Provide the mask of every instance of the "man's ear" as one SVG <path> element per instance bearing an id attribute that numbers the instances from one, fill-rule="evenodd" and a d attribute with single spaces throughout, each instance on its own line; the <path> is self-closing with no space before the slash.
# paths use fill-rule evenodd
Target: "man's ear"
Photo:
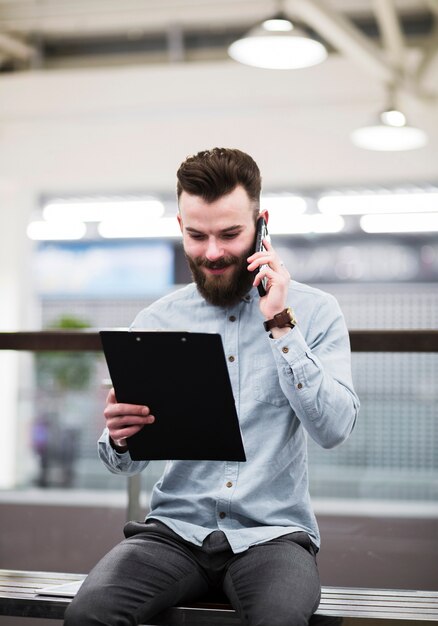
<path id="1" fill-rule="evenodd" d="M 177 218 L 178 222 L 181 232 L 182 234 L 183 232 L 183 223 L 182 218 L 179 212 L 177 214 Z"/>
<path id="2" fill-rule="evenodd" d="M 268 210 L 264 210 L 259 213 L 259 217 L 263 217 L 266 223 L 267 224 L 268 224 L 269 218 L 269 214 Z"/>

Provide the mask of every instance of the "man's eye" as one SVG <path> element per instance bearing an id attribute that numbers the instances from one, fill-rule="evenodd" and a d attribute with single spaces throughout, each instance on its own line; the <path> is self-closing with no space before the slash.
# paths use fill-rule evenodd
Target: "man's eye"
<path id="1" fill-rule="evenodd" d="M 226 240 L 230 240 L 235 238 L 240 234 L 238 233 L 227 233 L 222 235 L 222 238 Z"/>
<path id="2" fill-rule="evenodd" d="M 193 233 L 189 233 L 190 238 L 194 240 L 201 240 L 205 239 L 205 235 Z"/>

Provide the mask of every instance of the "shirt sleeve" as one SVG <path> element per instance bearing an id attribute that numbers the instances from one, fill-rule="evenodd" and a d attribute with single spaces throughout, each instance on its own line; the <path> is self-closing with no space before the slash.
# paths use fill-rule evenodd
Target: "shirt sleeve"
<path id="1" fill-rule="evenodd" d="M 98 456 L 111 473 L 115 474 L 132 475 L 139 473 L 148 465 L 149 461 L 133 461 L 130 456 L 128 451 L 121 453 L 117 452 L 111 445 L 109 439 L 109 433 L 106 427 L 98 441 Z"/>
<path id="2" fill-rule="evenodd" d="M 289 332 L 278 339 L 271 339 L 270 341 L 278 369 L 280 385 L 292 408 L 311 437 L 324 448 L 331 448 L 343 442 L 349 435 L 354 427 L 360 404 L 353 387 L 351 368 L 351 352 L 348 331 L 341 311 L 335 298 L 328 295 L 316 308 L 305 339 L 298 324 Z"/>

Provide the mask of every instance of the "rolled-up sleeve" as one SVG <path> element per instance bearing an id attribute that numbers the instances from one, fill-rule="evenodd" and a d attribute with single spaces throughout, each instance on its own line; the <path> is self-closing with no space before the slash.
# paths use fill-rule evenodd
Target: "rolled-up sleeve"
<path id="1" fill-rule="evenodd" d="M 351 371 L 351 352 L 348 332 L 342 313 L 336 300 L 328 295 L 315 310 L 313 318 L 309 323 L 306 341 L 298 325 L 288 333 L 279 339 L 271 339 L 271 345 L 278 369 L 280 385 L 292 408 L 311 437 L 324 448 L 332 448 L 341 443 L 348 437 L 354 426 L 357 417 L 360 404 L 353 387 Z"/>
<path id="2" fill-rule="evenodd" d="M 123 453 L 119 453 L 110 445 L 108 429 L 106 427 L 98 441 L 98 456 L 111 473 L 127 475 L 127 476 L 139 473 L 148 465 L 149 461 L 133 461 L 130 456 L 129 451 Z"/>

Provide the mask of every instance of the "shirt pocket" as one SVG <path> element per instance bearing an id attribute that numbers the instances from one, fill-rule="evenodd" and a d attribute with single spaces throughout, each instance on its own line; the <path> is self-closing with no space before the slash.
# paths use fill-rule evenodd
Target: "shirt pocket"
<path id="1" fill-rule="evenodd" d="M 254 396 L 257 402 L 273 405 L 279 407 L 287 405 L 289 402 L 282 390 L 279 383 L 279 375 L 274 361 L 270 362 L 266 360 L 255 360 L 254 377 Z"/>

